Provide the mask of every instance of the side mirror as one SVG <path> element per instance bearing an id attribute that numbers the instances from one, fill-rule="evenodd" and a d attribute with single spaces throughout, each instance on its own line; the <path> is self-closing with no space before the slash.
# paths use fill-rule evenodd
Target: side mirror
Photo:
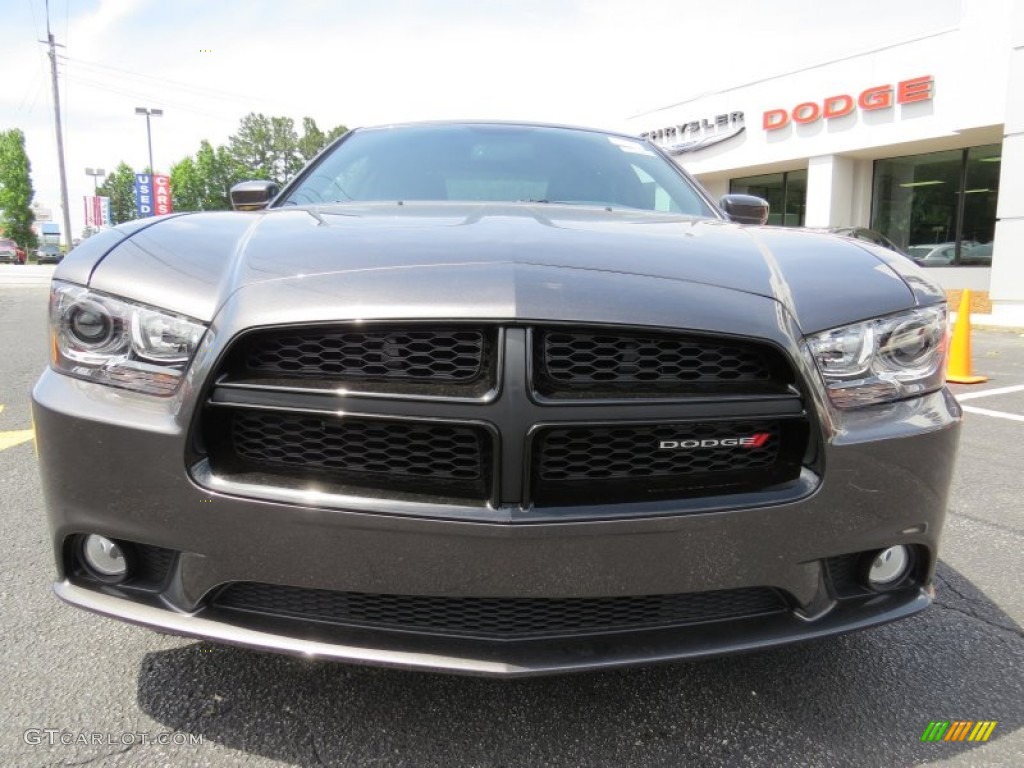
<path id="1" fill-rule="evenodd" d="M 720 206 L 731 221 L 743 224 L 763 225 L 767 222 L 769 211 L 769 202 L 759 197 L 743 194 L 727 194 L 720 199 Z"/>
<path id="2" fill-rule="evenodd" d="M 252 211 L 264 209 L 274 197 L 278 195 L 280 188 L 275 182 L 263 180 L 242 182 L 232 187 L 230 191 L 230 197 L 233 209 L 237 211 Z"/>

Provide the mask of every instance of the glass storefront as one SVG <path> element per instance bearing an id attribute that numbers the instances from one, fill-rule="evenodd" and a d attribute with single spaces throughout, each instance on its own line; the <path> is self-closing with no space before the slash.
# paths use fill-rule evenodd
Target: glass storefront
<path id="1" fill-rule="evenodd" d="M 996 144 L 875 161 L 872 205 L 871 228 L 883 234 L 925 266 L 991 266 L 1001 156 L 1001 146 Z"/>
<path id="2" fill-rule="evenodd" d="M 803 226 L 805 214 L 807 181 L 807 169 L 794 171 L 730 179 L 730 193 L 755 195 L 768 201 L 769 205 L 768 225 L 794 226 Z"/>

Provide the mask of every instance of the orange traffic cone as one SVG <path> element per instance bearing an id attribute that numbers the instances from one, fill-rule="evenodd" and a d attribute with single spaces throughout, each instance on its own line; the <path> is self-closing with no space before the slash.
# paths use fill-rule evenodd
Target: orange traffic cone
<path id="1" fill-rule="evenodd" d="M 950 346 L 947 373 L 947 382 L 963 384 L 973 384 L 988 381 L 987 377 L 972 375 L 970 329 L 970 290 L 963 290 Z"/>

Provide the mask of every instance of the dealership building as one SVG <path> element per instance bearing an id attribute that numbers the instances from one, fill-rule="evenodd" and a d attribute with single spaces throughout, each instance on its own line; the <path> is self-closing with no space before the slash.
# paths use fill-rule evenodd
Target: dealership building
<path id="1" fill-rule="evenodd" d="M 904 41 L 790 72 L 743 83 L 632 117 L 626 130 L 646 136 L 670 153 L 717 197 L 730 192 L 756 194 L 771 203 L 770 224 L 799 227 L 860 227 L 872 229 L 922 261 L 955 300 L 959 289 L 972 288 L 972 316 L 994 325 L 1024 326 L 1024 3 L 1007 0 L 964 0 L 958 23 Z"/>

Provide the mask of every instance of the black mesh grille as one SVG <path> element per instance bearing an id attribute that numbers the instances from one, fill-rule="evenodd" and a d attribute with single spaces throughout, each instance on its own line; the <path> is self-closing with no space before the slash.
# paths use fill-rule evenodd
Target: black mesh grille
<path id="1" fill-rule="evenodd" d="M 229 377 L 238 380 L 264 382 L 277 380 L 299 386 L 349 387 L 355 390 L 410 391 L 445 391 L 449 388 L 473 390 L 469 394 L 484 391 L 493 384 L 496 332 L 492 329 L 417 326 L 371 327 L 341 327 L 281 329 L 254 332 L 244 337 L 230 355 L 227 367 Z"/>
<path id="2" fill-rule="evenodd" d="M 303 478 L 312 474 L 329 479 L 342 486 L 381 490 L 406 489 L 420 495 L 446 495 L 482 499 L 488 497 L 491 472 L 491 437 L 480 428 L 433 423 L 351 418 L 266 411 L 212 409 L 208 434 L 214 437 L 209 457 L 215 469 L 231 473 L 267 470 Z"/>
<path id="3" fill-rule="evenodd" d="M 791 370 L 777 350 L 747 342 L 662 334 L 641 334 L 594 330 L 548 330 L 538 331 L 539 341 L 535 346 L 536 388 L 541 394 L 553 397 L 609 396 L 634 398 L 702 393 L 781 393 L 793 379 Z"/>
<path id="4" fill-rule="evenodd" d="M 161 584 L 166 580 L 176 553 L 174 550 L 150 545 L 137 545 L 132 545 L 132 550 L 135 556 L 135 565 L 134 578 L 142 583 L 157 585 Z"/>
<path id="5" fill-rule="evenodd" d="M 763 614 L 785 610 L 786 606 L 779 592 L 765 587 L 671 595 L 588 598 L 492 598 L 411 596 L 337 592 L 257 583 L 235 583 L 222 590 L 213 601 L 217 607 L 352 626 L 491 638 L 519 638 L 646 629 Z"/>
<path id="6" fill-rule="evenodd" d="M 532 464 L 532 484 L 535 502 L 577 504 L 707 496 L 753 490 L 796 479 L 800 471 L 800 460 L 806 440 L 806 423 L 795 421 L 739 421 L 646 425 L 558 427 L 540 430 L 535 439 Z"/>

